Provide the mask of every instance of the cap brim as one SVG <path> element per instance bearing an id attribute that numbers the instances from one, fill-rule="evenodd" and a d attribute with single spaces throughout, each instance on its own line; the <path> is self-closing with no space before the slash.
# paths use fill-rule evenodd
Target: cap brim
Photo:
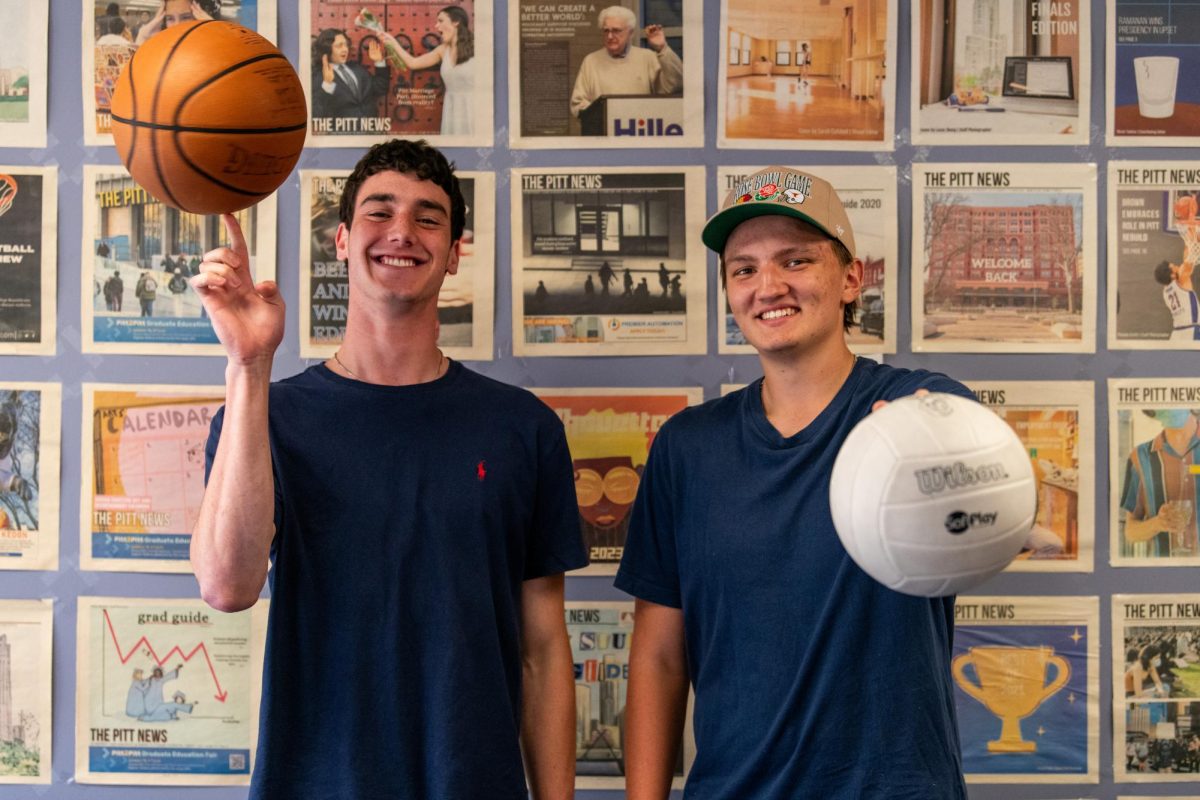
<path id="1" fill-rule="evenodd" d="M 811 225 L 832 239 L 838 239 L 829 230 L 809 216 L 792 207 L 777 203 L 748 202 L 727 208 L 714 215 L 706 224 L 702 231 L 701 237 L 704 245 L 718 254 L 722 254 L 729 236 L 737 226 L 752 218 L 768 215 L 782 215 L 792 217 Z"/>

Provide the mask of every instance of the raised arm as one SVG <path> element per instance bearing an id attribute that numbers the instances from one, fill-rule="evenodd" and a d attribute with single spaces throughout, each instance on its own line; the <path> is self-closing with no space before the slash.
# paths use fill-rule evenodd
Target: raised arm
<path id="1" fill-rule="evenodd" d="M 273 355 L 282 338 L 284 326 L 284 305 L 274 281 L 253 284 L 246 243 L 235 217 L 223 214 L 231 245 L 208 252 L 191 282 L 201 299 L 227 355 L 226 394 L 223 426 L 191 543 L 191 560 L 204 600 L 219 611 L 237 611 L 252 606 L 257 600 L 267 573 L 270 546 L 274 533 L 274 485 L 267 427 L 268 393 Z"/>
<path id="2" fill-rule="evenodd" d="M 572 659 L 564 615 L 564 577 L 559 574 L 528 580 L 522 585 L 521 638 L 523 677 L 522 742 L 531 797 L 535 800 L 568 800 L 574 796 L 575 759 L 574 736 L 576 718 Z"/>
<path id="3" fill-rule="evenodd" d="M 626 708 L 626 790 L 628 800 L 663 800 L 668 797 L 685 720 L 689 680 L 687 670 L 683 615 L 682 610 L 640 599 L 635 602 L 635 618 L 629 664 L 629 681 Z"/>
<path id="4" fill-rule="evenodd" d="M 440 44 L 432 50 L 420 56 L 416 56 L 401 46 L 394 36 L 385 31 L 380 31 L 379 35 L 387 49 L 396 55 L 409 70 L 417 70 L 435 66 L 440 63 L 445 54 L 446 44 Z"/>

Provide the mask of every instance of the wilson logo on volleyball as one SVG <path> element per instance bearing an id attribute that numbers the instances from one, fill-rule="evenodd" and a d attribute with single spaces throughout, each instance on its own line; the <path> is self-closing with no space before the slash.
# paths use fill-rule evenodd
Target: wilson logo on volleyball
<path id="1" fill-rule="evenodd" d="M 972 468 L 960 461 L 948 466 L 940 465 L 915 471 L 914 474 L 920 491 L 926 495 L 933 495 L 947 490 L 952 491 L 976 485 L 992 483 L 1007 479 L 1009 475 L 1001 463 L 987 464 Z"/>

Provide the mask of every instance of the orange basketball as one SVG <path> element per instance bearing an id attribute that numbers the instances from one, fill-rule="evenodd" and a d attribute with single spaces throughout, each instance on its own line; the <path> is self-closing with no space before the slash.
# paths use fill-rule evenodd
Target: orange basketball
<path id="1" fill-rule="evenodd" d="M 151 37 L 136 51 L 119 76 L 112 98 L 112 130 L 118 153 L 134 180 L 158 200 L 183 211 L 204 214 L 232 212 L 251 206 L 273 192 L 286 179 L 301 155 L 307 128 L 307 110 L 303 88 L 292 66 L 274 45 L 254 31 L 231 22 L 208 20 L 177 24 Z"/>
<path id="2" fill-rule="evenodd" d="M 1190 221 L 1195 219 L 1198 211 L 1197 200 L 1191 194 L 1186 194 L 1179 198 L 1174 205 L 1174 212 L 1177 219 L 1185 221 Z"/>

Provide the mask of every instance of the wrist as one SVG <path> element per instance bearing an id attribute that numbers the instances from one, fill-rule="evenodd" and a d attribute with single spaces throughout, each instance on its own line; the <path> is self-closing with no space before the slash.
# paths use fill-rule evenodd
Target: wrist
<path id="1" fill-rule="evenodd" d="M 273 352 L 260 356 L 243 358 L 230 355 L 226 367 L 226 379 L 227 383 L 239 380 L 264 381 L 269 383 L 273 364 Z"/>

